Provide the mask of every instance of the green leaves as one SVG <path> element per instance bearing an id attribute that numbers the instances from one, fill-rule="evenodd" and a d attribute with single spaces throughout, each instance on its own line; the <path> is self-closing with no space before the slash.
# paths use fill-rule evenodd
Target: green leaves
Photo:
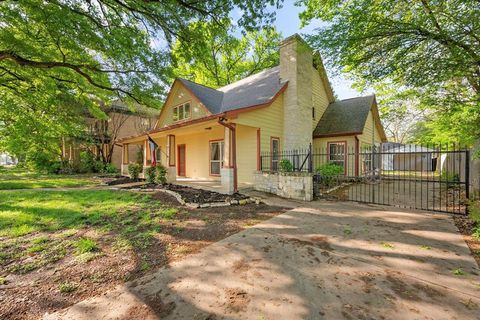
<path id="1" fill-rule="evenodd" d="M 192 22 L 198 23 L 199 29 L 194 35 L 196 41 L 202 41 L 202 26 L 217 26 L 218 22 L 227 19 L 232 10 L 242 10 L 242 15 L 238 23 L 241 29 L 252 30 L 269 21 L 273 17 L 268 6 L 276 4 L 280 1 L 234 0 L 177 1 L 107 0 L 86 1 L 80 0 L 29 0 L 19 1 L 7 0 L 0 3 L 0 150 L 7 150 L 19 157 L 45 149 L 50 156 L 58 152 L 58 144 L 61 137 L 80 135 L 84 127 L 83 120 L 86 109 L 95 117 L 106 117 L 99 105 L 108 105 L 119 98 L 132 108 L 138 104 L 155 108 L 160 108 L 172 75 L 169 47 L 177 38 L 186 43 L 193 37 L 187 32 Z"/>
<path id="2" fill-rule="evenodd" d="M 172 51 L 175 66 L 173 73 L 177 76 L 212 87 L 217 88 L 241 79 L 265 69 L 277 65 L 279 60 L 278 47 L 282 37 L 275 29 L 267 28 L 257 31 L 251 31 L 239 38 L 234 35 L 236 29 L 231 24 L 230 19 L 225 19 L 217 23 L 197 22 L 191 23 L 186 31 L 193 38 L 188 41 L 184 41 L 180 38 L 175 42 Z"/>
<path id="3" fill-rule="evenodd" d="M 458 141 L 462 138 L 469 141 L 480 136 L 477 129 L 480 125 L 480 19 L 480 4 L 473 0 L 423 1 L 352 0 L 354 1 L 338 0 L 321 1 L 316 0 L 301 0 L 297 4 L 306 4 L 307 8 L 301 17 L 304 23 L 317 18 L 330 22 L 327 26 L 308 38 L 311 44 L 323 52 L 329 63 L 338 69 L 348 72 L 353 79 L 365 86 L 374 86 L 384 83 L 392 84 L 399 91 L 406 90 L 422 109 L 432 110 L 428 122 L 440 128 L 439 132 L 449 131 L 450 137 L 441 140 Z M 458 130 L 470 133 L 460 137 L 452 137 Z M 462 117 L 469 114 L 468 120 Z"/>

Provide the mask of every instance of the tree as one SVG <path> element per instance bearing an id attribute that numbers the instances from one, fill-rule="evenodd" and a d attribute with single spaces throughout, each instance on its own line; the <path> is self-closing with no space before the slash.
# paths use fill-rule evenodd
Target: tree
<path id="1" fill-rule="evenodd" d="M 317 33 L 308 40 L 322 51 L 330 64 L 350 74 L 364 85 L 372 85 L 384 82 L 391 82 L 400 89 L 416 90 L 416 96 L 421 99 L 420 104 L 442 114 L 468 113 L 471 118 L 459 124 L 458 128 L 469 126 L 473 134 L 480 125 L 480 18 L 480 3 L 475 0 L 450 0 L 446 1 L 418 0 L 414 1 L 360 0 L 347 1 L 343 0 L 301 0 L 296 3 L 306 4 L 307 8 L 302 14 L 303 23 L 317 17 L 329 23 Z M 470 141 L 475 137 L 469 136 Z"/>
<path id="2" fill-rule="evenodd" d="M 171 77 L 169 45 L 181 37 L 186 40 L 189 35 L 185 30 L 192 22 L 219 21 L 225 19 L 235 7 L 244 12 L 237 24 L 248 31 L 272 20 L 274 15 L 269 11 L 269 5 L 278 5 L 280 0 L 215 0 L 195 1 L 173 0 L 152 1 L 134 0 L 27 0 L 21 1 L 5 0 L 0 2 L 0 122 L 5 123 L 0 132 L 0 140 L 4 140 L 7 134 L 9 142 L 2 142 L 3 147 L 23 154 L 27 151 L 24 142 L 45 145 L 66 135 L 74 134 L 77 129 L 77 107 L 82 110 L 86 107 L 96 118 L 107 119 L 101 109 L 99 101 L 107 104 L 118 97 L 133 108 L 137 104 L 159 108 L 166 89 L 166 83 Z M 29 127 L 36 131 L 36 135 L 27 136 Z M 53 150 L 56 146 L 48 146 Z"/>
<path id="3" fill-rule="evenodd" d="M 381 83 L 374 86 L 375 92 L 378 98 L 379 111 L 383 125 L 389 141 L 399 143 L 405 143 L 410 141 L 413 137 L 412 132 L 419 122 L 424 121 L 429 113 L 428 110 L 423 109 L 419 104 L 419 99 L 417 99 L 415 90 L 398 90 L 393 84 Z"/>
<path id="4" fill-rule="evenodd" d="M 190 24 L 186 32 L 194 36 L 193 40 L 185 41 L 179 38 L 173 46 L 172 53 L 175 66 L 173 74 L 207 86 L 217 88 L 241 79 L 265 69 L 278 65 L 279 60 L 278 47 L 282 37 L 274 28 L 266 28 L 247 32 L 239 38 L 234 35 L 236 28 L 232 27 L 229 19 L 225 19 L 221 23 L 203 22 L 194 22 Z"/>

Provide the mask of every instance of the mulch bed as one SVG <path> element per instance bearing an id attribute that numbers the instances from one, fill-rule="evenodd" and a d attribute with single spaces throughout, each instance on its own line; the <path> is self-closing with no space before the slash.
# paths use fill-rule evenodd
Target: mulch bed
<path id="1" fill-rule="evenodd" d="M 164 189 L 168 190 L 173 191 L 179 194 L 186 203 L 194 203 L 199 204 L 221 202 L 229 202 L 233 200 L 241 201 L 240 200 L 248 199 L 250 197 L 237 193 L 230 195 L 219 193 L 217 192 L 200 189 L 179 185 L 173 184 L 160 185 L 150 184 L 146 184 L 139 187 L 128 187 L 124 189 Z"/>
<path id="2" fill-rule="evenodd" d="M 106 182 L 106 184 L 110 186 L 117 185 L 132 183 L 137 182 L 141 182 L 145 180 L 141 179 L 133 179 L 129 177 L 120 177 L 120 178 Z"/>
<path id="3" fill-rule="evenodd" d="M 474 232 L 475 222 L 467 216 L 461 215 L 453 215 L 454 222 L 457 227 L 462 235 L 478 265 L 480 266 L 480 240 L 472 237 L 472 233 Z"/>

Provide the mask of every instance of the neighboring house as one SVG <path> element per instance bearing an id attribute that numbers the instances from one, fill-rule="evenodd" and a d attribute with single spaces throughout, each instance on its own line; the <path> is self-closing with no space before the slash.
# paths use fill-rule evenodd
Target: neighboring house
<path id="1" fill-rule="evenodd" d="M 122 147 L 115 143 L 116 140 L 129 136 L 141 134 L 154 128 L 156 122 L 160 111 L 158 110 L 137 105 L 133 110 L 118 100 L 103 110 L 107 114 L 108 118 L 104 120 L 90 117 L 92 116 L 86 115 L 87 131 L 82 138 L 71 139 L 65 138 L 62 145 L 62 159 L 78 163 L 80 152 L 87 149 L 93 153 L 98 159 L 106 163 L 111 163 L 120 170 L 122 163 Z M 130 154 L 141 159 L 143 155 L 143 147 L 138 145 L 130 145 Z"/>
<path id="2" fill-rule="evenodd" d="M 382 148 L 382 169 L 389 171 L 437 171 L 437 164 L 438 152 L 434 149 L 433 149 L 411 144 L 407 145 L 403 145 L 387 149 Z"/>
<path id="3" fill-rule="evenodd" d="M 338 101 L 335 98 L 320 57 L 297 34 L 284 40 L 280 47 L 280 65 L 220 88 L 214 89 L 179 78 L 174 81 L 158 119 L 155 129 L 144 134 L 118 140 L 124 147 L 122 173 L 127 174 L 126 166 L 133 160 L 130 151 L 132 145 L 144 145 L 144 167 L 151 165 L 151 155 L 148 142 L 148 136 L 158 144 L 157 161 L 167 167 L 169 181 L 174 180 L 178 177 L 220 181 L 225 192 L 233 192 L 238 186 L 253 183 L 254 172 L 261 167 L 260 153 L 267 151 L 276 154 L 283 150 L 307 149 L 311 143 L 314 148 L 325 148 L 331 161 L 347 167 L 346 149 L 351 147 L 357 152 L 362 148 L 387 141 L 380 121 L 374 95 Z"/>

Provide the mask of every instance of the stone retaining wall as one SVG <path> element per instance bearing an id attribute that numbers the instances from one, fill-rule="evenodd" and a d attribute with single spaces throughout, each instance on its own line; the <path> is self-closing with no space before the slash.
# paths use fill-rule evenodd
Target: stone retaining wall
<path id="1" fill-rule="evenodd" d="M 275 194 L 281 197 L 307 201 L 313 201 L 313 178 L 312 174 L 306 173 L 267 173 L 258 171 L 254 173 L 254 190 Z"/>

